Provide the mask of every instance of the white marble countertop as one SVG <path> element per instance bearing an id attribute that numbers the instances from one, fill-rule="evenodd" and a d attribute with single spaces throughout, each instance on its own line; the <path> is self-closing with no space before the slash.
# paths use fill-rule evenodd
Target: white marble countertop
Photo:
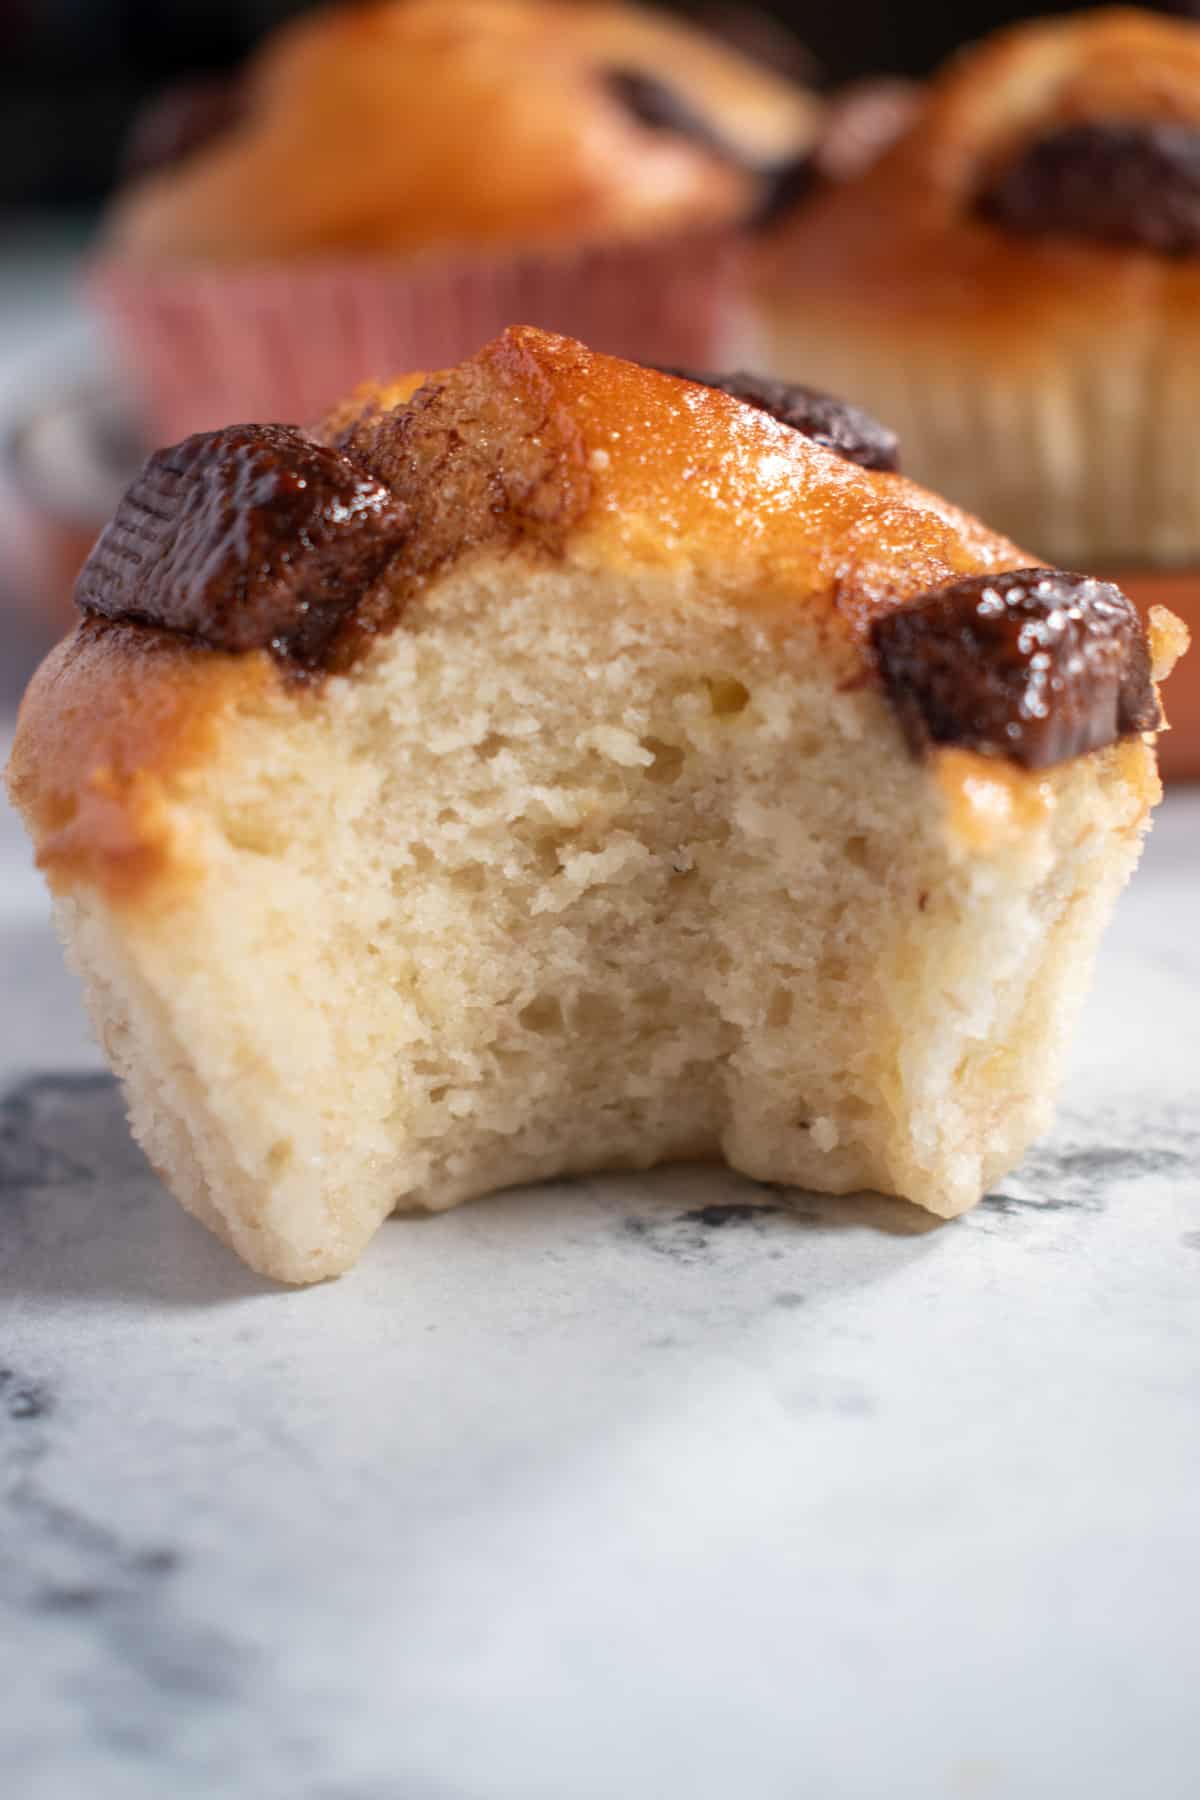
<path id="1" fill-rule="evenodd" d="M 170 1202 L 127 1139 L 118 1100 L 87 1037 L 13 819 L 0 822 L 0 1793 L 25 1800 L 312 1796 L 319 1800 L 980 1800 L 1191 1800 L 1200 1766 L 1200 1094 L 1200 794 L 1170 800 L 1109 938 L 1053 1136 L 967 1219 L 937 1228 L 903 1206 L 790 1197 L 717 1173 L 574 1182 L 487 1200 L 433 1221 L 393 1221 L 344 1281 L 298 1294 L 261 1285 Z"/>

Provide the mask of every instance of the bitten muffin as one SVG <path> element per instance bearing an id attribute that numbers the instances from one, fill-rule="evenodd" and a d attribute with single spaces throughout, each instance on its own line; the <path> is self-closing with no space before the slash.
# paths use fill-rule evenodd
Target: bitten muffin
<path id="1" fill-rule="evenodd" d="M 497 1187 L 567 1173 L 719 1157 L 753 1177 L 835 1192 L 875 1187 L 948 1216 L 970 1205 L 1048 1122 L 1058 1064 L 1112 900 L 1132 869 L 1158 786 L 1152 737 L 1161 717 L 1154 683 L 1178 646 L 1169 614 L 1155 621 L 1153 646 L 1115 588 L 1048 568 L 894 472 L 891 435 L 819 395 L 702 374 L 691 380 L 592 354 L 577 343 L 521 327 L 453 370 L 358 394 L 313 437 L 284 426 L 243 426 L 193 438 L 150 459 L 82 572 L 79 626 L 36 675 L 23 706 L 9 773 L 103 1043 L 125 1084 L 135 1133 L 177 1196 L 258 1270 L 297 1283 L 344 1271 L 393 1208 L 440 1209 Z"/>
<path id="2" fill-rule="evenodd" d="M 602 348 L 652 360 L 712 355 L 733 323 L 737 232 L 810 150 L 819 109 L 808 93 L 683 22 L 634 7 L 588 0 L 377 0 L 316 11 L 276 33 L 226 93 L 195 92 L 141 136 L 139 162 L 162 160 L 116 201 L 92 289 L 114 328 L 155 430 L 170 434 L 250 416 L 311 421 L 362 378 L 457 359 L 516 317 L 587 336 Z"/>
<path id="3" fill-rule="evenodd" d="M 772 236 L 758 271 L 758 293 L 768 361 L 781 376 L 824 382 L 878 412 L 902 433 L 908 469 L 1053 560 L 1082 566 L 1195 563 L 1200 559 L 1200 27 L 1131 10 L 1103 10 L 1008 30 L 952 61 L 930 87 L 911 127 L 857 179 L 825 193 Z"/>

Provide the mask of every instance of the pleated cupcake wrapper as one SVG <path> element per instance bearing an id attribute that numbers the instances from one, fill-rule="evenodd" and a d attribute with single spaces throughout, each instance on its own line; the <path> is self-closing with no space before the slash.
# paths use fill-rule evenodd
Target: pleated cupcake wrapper
<path id="1" fill-rule="evenodd" d="M 1045 562 L 1084 569 L 1112 562 L 1178 567 L 1200 565 L 1200 346 L 1178 331 L 1106 333 L 1101 342 L 1085 333 L 1017 361 L 954 345 L 950 330 L 943 341 L 889 339 L 884 323 L 872 331 L 852 320 L 806 319 L 800 307 L 772 321 L 770 355 L 779 374 L 835 390 L 863 405 L 898 432 L 903 471 L 962 506 Z"/>
<path id="2" fill-rule="evenodd" d="M 578 338 L 590 347 L 641 362 L 720 367 L 741 318 L 741 249 L 733 234 L 707 234 L 651 244 L 603 246 L 563 255 L 373 262 L 361 259 L 238 270 L 185 268 L 157 271 L 107 259 L 92 266 L 89 295 L 108 323 L 151 436 L 159 443 L 235 421 L 260 420 L 312 423 L 362 381 L 445 367 L 471 354 L 512 323 L 535 325 Z"/>
<path id="3" fill-rule="evenodd" d="M 1086 570 L 1114 562 L 1169 566 L 1200 564 L 1200 411 L 1180 418 L 1180 389 L 1197 396 L 1200 368 L 1181 381 L 1174 356 L 1130 346 L 1103 359 L 1084 356 L 1026 371 L 999 371 L 974 364 L 931 369 L 925 384 L 912 383 L 908 395 L 910 454 L 903 460 L 906 470 L 957 501 L 1047 563 Z"/>

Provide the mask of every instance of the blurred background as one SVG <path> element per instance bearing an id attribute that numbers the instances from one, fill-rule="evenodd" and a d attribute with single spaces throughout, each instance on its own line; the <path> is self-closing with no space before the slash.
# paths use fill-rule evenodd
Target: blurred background
<path id="1" fill-rule="evenodd" d="M 140 101 L 172 76 L 231 68 L 270 27 L 308 8 L 305 0 L 0 0 L 0 208 L 12 212 L 87 210 L 100 202 L 114 180 L 128 124 Z M 777 20 L 806 44 L 822 75 L 831 83 L 874 72 L 925 73 L 953 48 L 995 26 L 1035 14 L 1085 10 L 1084 6 L 1024 5 L 1004 0 L 907 0 L 854 0 L 846 6 L 822 0 L 780 0 L 755 8 L 697 2 L 668 8 L 750 33 Z M 1159 10 L 1197 13 L 1200 5 L 1179 0 Z"/>

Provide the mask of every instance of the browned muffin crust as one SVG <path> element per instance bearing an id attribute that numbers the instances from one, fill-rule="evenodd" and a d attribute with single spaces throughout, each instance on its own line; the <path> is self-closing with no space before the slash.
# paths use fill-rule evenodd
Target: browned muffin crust
<path id="1" fill-rule="evenodd" d="M 485 542 L 529 543 L 550 554 L 561 554 L 568 529 L 581 517 L 590 495 L 585 449 L 578 423 L 556 394 L 551 372 L 537 353 L 536 334 L 513 331 L 497 341 L 498 355 L 487 353 L 428 379 L 404 407 L 369 404 L 337 431 L 333 440 L 340 451 L 379 478 L 408 510 L 413 525 L 408 560 L 415 573 L 422 573 Z"/>
<path id="2" fill-rule="evenodd" d="M 6 780 L 14 802 L 37 826 L 38 863 L 53 885 L 75 881 L 99 887 L 115 900 L 140 900 L 152 892 L 167 895 L 174 879 L 186 878 L 186 859 L 168 821 L 169 794 L 182 777 L 212 754 L 225 716 L 235 709 L 268 705 L 277 680 L 270 660 L 262 654 L 226 655 L 204 649 L 185 635 L 140 624 L 88 617 L 42 663 L 27 688 Z"/>
<path id="3" fill-rule="evenodd" d="M 896 434 L 862 408 L 815 388 L 740 370 L 729 375 L 696 372 L 681 368 L 668 368 L 661 371 L 695 384 L 710 387 L 757 409 L 835 453 L 867 469 L 894 472 L 899 469 L 899 446 Z"/>
<path id="4" fill-rule="evenodd" d="M 731 225 L 757 209 L 779 166 L 807 153 L 818 126 L 820 105 L 801 89 L 677 18 L 610 0 L 360 0 L 317 7 L 268 36 L 226 98 L 167 107 L 145 130 L 144 176 L 118 197 L 107 235 L 120 252 L 156 262 L 199 259 L 228 262 L 341 253 L 404 255 L 434 246 L 527 246 L 622 240 Z"/>
<path id="5" fill-rule="evenodd" d="M 284 667 L 344 672 L 377 634 L 396 627 L 411 596 L 429 575 L 482 545 L 553 559 L 564 555 L 572 532 L 613 504 L 594 495 L 594 476 L 612 460 L 603 443 L 605 406 L 626 421 L 632 394 L 658 410 L 661 430 L 636 456 L 625 502 L 637 506 L 639 481 L 648 481 L 661 520 L 662 494 L 696 478 L 699 444 L 755 458 L 808 438 L 803 457 L 837 456 L 816 467 L 809 525 L 824 521 L 811 606 L 853 644 L 870 639 L 862 679 L 881 681 L 914 746 L 957 744 L 1039 769 L 1160 724 L 1144 633 L 1130 602 L 1110 585 L 1045 569 L 968 575 L 943 560 L 954 520 L 897 477 L 848 466 L 845 448 L 815 442 L 808 400 L 796 401 L 804 425 L 779 432 L 778 394 L 738 398 L 747 378 L 706 377 L 703 409 L 724 408 L 707 438 L 678 379 L 602 358 L 538 332 L 513 329 L 471 361 L 432 378 L 398 405 L 370 395 L 329 425 L 330 445 L 283 427 L 239 427 L 194 438 L 149 460 L 80 576 L 78 599 L 85 613 L 154 626 L 225 652 L 268 650 Z M 894 573 L 881 584 L 848 548 L 863 529 L 887 546 Z M 985 560 L 1019 561 L 1009 545 L 980 536 Z M 922 592 L 919 556 L 930 570 Z"/>

